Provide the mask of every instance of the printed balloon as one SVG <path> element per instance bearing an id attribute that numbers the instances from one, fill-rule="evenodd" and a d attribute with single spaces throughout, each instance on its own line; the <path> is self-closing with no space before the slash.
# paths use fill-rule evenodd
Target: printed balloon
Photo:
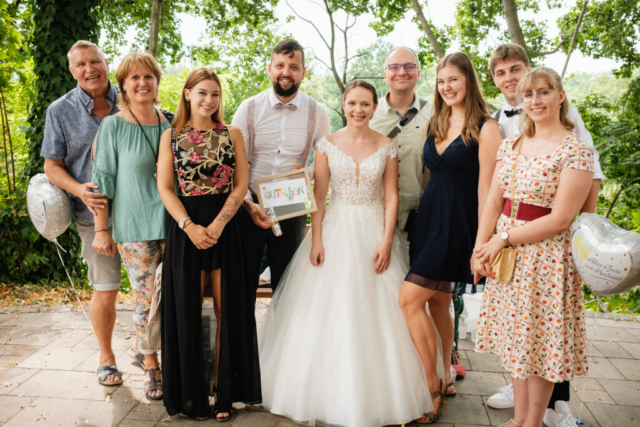
<path id="1" fill-rule="evenodd" d="M 571 242 L 573 258 L 579 272 L 584 282 L 595 295 L 604 296 L 625 293 L 640 283 L 640 234 L 623 229 L 601 216 L 589 213 L 582 213 L 572 225 L 571 230 Z"/>
<path id="2" fill-rule="evenodd" d="M 71 215 L 72 207 L 70 199 L 67 193 L 52 183 L 43 172 L 34 176 L 30 179 L 27 191 L 27 204 L 30 217 L 35 227 L 40 234 L 48 240 L 53 241 L 67 229 L 71 221 Z"/>

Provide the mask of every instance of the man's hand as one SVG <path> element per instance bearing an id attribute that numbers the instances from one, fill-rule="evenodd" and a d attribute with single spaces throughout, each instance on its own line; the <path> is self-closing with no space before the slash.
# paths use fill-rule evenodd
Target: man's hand
<path id="1" fill-rule="evenodd" d="M 87 207 L 90 212 L 95 215 L 96 213 L 96 209 L 104 209 L 107 204 L 107 198 L 101 193 L 96 193 L 91 190 L 93 189 L 97 189 L 98 185 L 94 183 L 88 182 L 83 184 L 78 184 L 73 194 L 80 198 Z"/>
<path id="2" fill-rule="evenodd" d="M 111 236 L 108 232 L 104 231 L 95 233 L 95 236 L 92 245 L 93 249 L 99 254 L 107 256 L 115 256 L 116 250 L 116 246 Z"/>
<path id="3" fill-rule="evenodd" d="M 257 226 L 262 228 L 267 229 L 271 227 L 271 223 L 268 216 L 267 216 L 259 205 L 248 199 L 245 199 L 244 205 L 251 217 L 253 221 Z"/>
<path id="4" fill-rule="evenodd" d="M 296 170 L 304 168 L 303 167 L 303 165 L 299 164 L 295 164 L 292 168 L 292 170 Z"/>

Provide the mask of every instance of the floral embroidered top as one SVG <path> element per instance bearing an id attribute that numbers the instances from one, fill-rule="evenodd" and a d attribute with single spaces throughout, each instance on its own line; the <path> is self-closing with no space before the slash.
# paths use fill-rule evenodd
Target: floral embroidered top
<path id="1" fill-rule="evenodd" d="M 227 126 L 221 123 L 211 130 L 205 131 L 199 131 L 187 124 L 179 134 L 172 130 L 172 146 L 174 158 L 174 169 L 177 173 L 179 179 L 180 195 L 185 196 L 192 196 L 213 194 L 230 193 L 233 187 L 233 175 L 235 168 L 235 152 L 234 147 L 230 139 Z"/>

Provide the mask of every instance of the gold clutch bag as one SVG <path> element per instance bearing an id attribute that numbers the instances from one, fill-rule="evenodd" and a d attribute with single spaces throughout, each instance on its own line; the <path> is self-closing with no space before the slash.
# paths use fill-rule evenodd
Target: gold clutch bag
<path id="1" fill-rule="evenodd" d="M 497 280 L 501 283 L 508 283 L 512 278 L 514 274 L 517 254 L 517 249 L 513 247 L 505 247 L 497 254 L 492 263 L 491 266 Z"/>

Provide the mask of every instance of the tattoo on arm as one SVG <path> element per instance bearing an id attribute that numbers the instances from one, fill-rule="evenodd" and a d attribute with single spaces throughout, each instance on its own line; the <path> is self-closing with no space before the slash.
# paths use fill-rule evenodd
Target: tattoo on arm
<path id="1" fill-rule="evenodd" d="M 226 224 L 227 223 L 232 219 L 233 215 L 233 213 L 228 211 L 225 211 L 223 210 L 216 219 L 218 221 L 222 222 Z"/>
<path id="2" fill-rule="evenodd" d="M 235 208 L 239 207 L 240 203 L 239 198 L 235 196 L 230 196 L 227 200 L 224 205 L 225 208 Z"/>

